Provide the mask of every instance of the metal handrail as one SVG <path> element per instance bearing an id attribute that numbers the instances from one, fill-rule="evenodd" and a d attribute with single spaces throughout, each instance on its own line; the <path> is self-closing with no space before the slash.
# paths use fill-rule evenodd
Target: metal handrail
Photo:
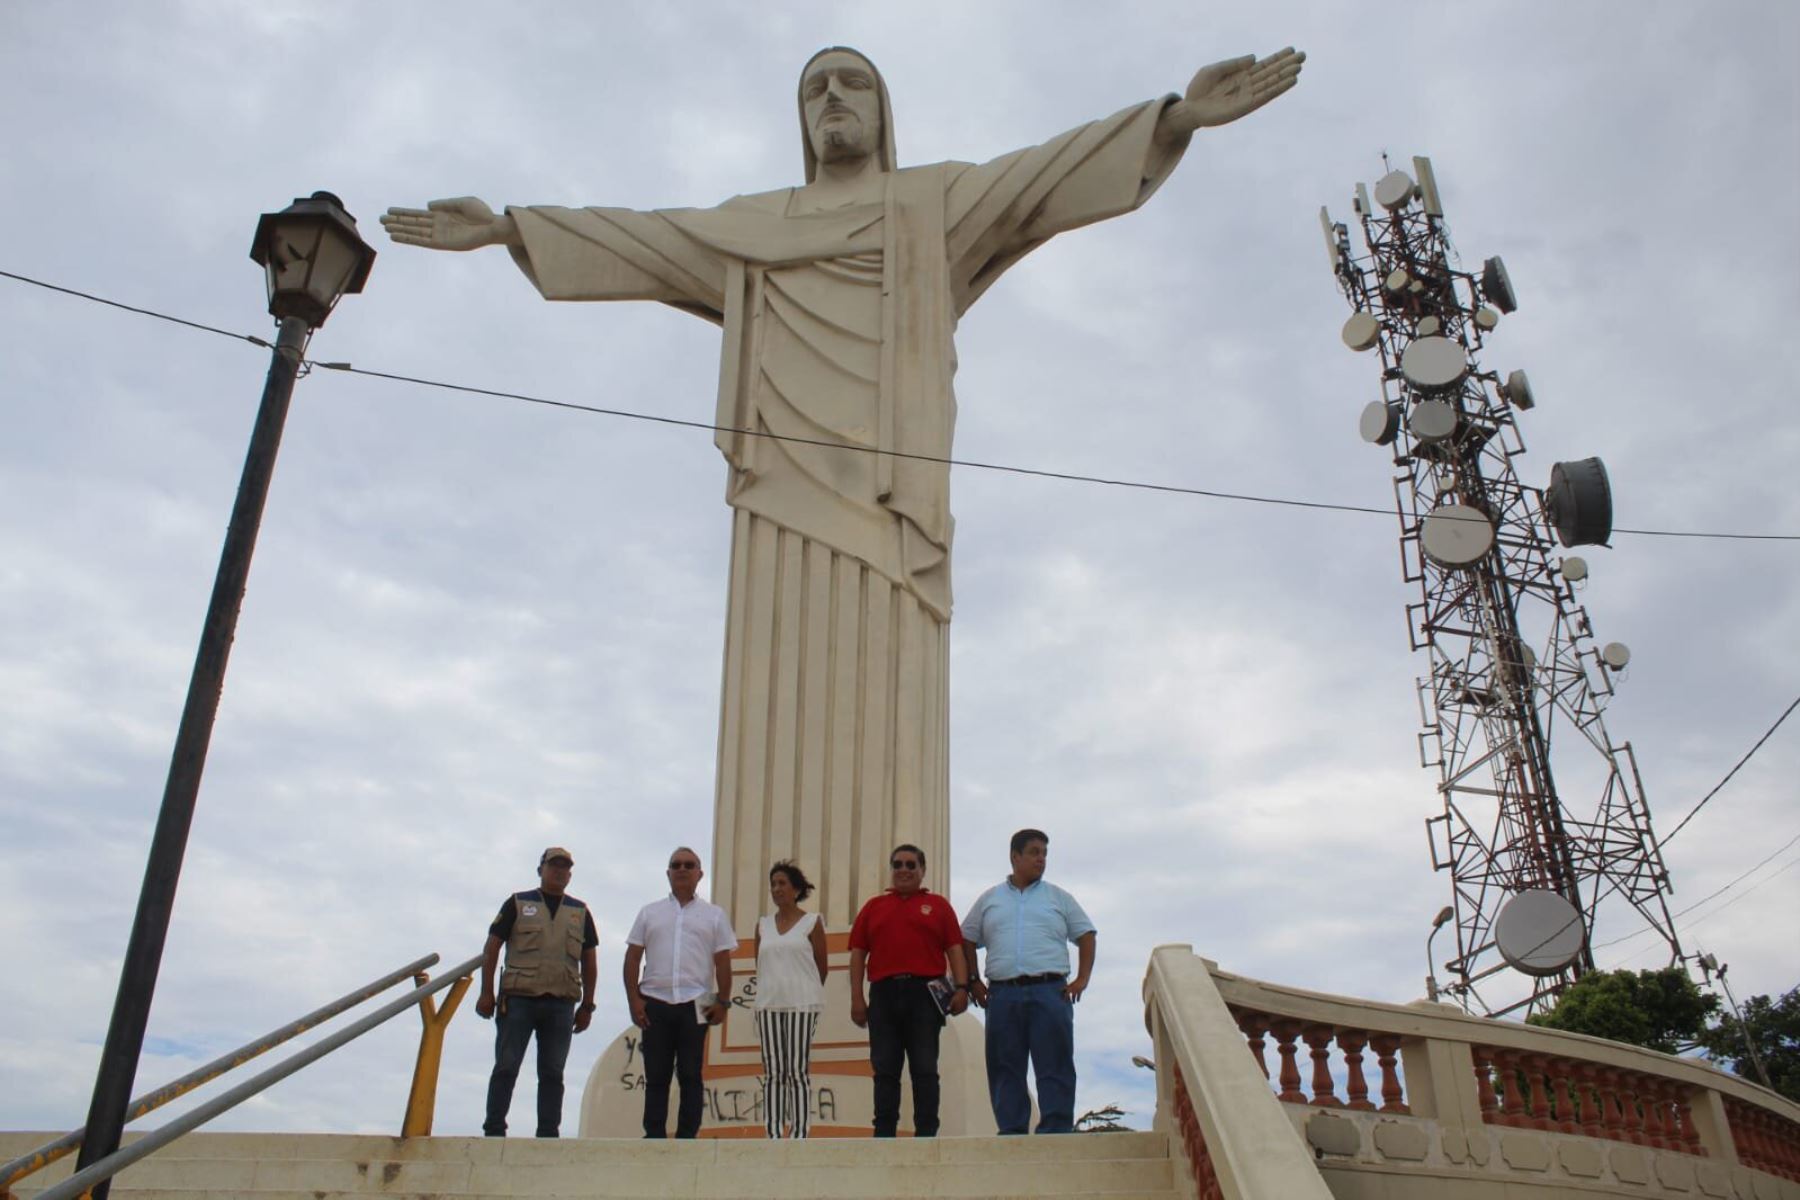
<path id="1" fill-rule="evenodd" d="M 123 1119 L 127 1124 L 157 1109 L 231 1069 L 249 1061 L 439 961 L 439 955 L 431 953 L 385 975 L 344 996 L 235 1049 L 169 1083 L 130 1101 Z M 0 1196 L 13 1183 L 55 1162 L 82 1145 L 87 1131 L 85 1125 L 0 1165 Z"/>
<path id="2" fill-rule="evenodd" d="M 484 955 L 477 954 L 436 979 L 391 1002 L 363 1018 L 207 1102 L 40 1193 L 37 1200 L 72 1200 L 171 1142 L 389 1020 L 480 969 Z"/>

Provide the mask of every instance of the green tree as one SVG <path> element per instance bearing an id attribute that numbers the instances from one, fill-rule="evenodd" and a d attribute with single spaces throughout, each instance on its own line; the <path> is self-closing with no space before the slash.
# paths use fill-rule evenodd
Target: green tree
<path id="1" fill-rule="evenodd" d="M 1707 1018 L 1718 1007 L 1718 997 L 1702 994 L 1683 968 L 1672 966 L 1656 971 L 1619 970 L 1586 974 L 1562 994 L 1553 1010 L 1528 1017 L 1529 1024 L 1606 1038 L 1672 1054 L 1701 1042 Z"/>
<path id="2" fill-rule="evenodd" d="M 1751 996 L 1742 1007 L 1742 1022 L 1729 1012 L 1720 1014 L 1718 1022 L 1706 1030 L 1699 1042 L 1710 1058 L 1728 1063 L 1734 1073 L 1756 1082 L 1762 1082 L 1746 1046 L 1745 1031 L 1756 1048 L 1773 1088 L 1789 1099 L 1800 1102 L 1800 987 L 1796 987 L 1775 1001 L 1766 995 Z"/>

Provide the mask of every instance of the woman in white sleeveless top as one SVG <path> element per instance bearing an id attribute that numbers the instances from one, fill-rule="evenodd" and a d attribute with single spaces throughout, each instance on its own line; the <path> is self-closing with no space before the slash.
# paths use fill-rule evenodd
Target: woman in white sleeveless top
<path id="1" fill-rule="evenodd" d="M 811 1099 L 810 1050 L 823 1002 L 823 982 L 828 971 L 825 932 L 818 914 L 804 911 L 798 905 L 815 889 L 797 865 L 785 859 L 769 869 L 770 893 L 776 912 L 759 919 L 756 936 L 757 972 L 754 1008 L 764 1067 L 764 1103 L 768 1137 L 807 1137 Z"/>

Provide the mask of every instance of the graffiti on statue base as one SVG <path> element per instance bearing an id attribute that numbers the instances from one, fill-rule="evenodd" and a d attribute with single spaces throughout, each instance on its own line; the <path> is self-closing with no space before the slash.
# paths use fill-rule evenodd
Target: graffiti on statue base
<path id="1" fill-rule="evenodd" d="M 745 1079 L 742 1085 L 725 1087 L 709 1086 L 703 1091 L 702 1108 L 707 1121 L 722 1124 L 762 1124 L 762 1079 Z M 812 1088 L 810 1114 L 813 1121 L 834 1122 L 838 1116 L 834 1089 L 826 1085 Z"/>
<path id="2" fill-rule="evenodd" d="M 702 1093 L 702 1106 L 705 1119 L 716 1124 L 763 1124 L 762 1103 L 764 1080 L 759 1075 L 728 1085 L 707 1086 Z M 639 1056 L 640 1040 L 636 1034 L 628 1033 L 624 1035 L 625 1063 L 618 1076 L 618 1084 L 624 1092 L 644 1091 L 646 1083 Z M 811 1091 L 810 1114 L 813 1121 L 830 1122 L 837 1120 L 838 1111 L 834 1087 L 816 1085 Z M 672 1092 L 680 1085 L 671 1083 Z"/>

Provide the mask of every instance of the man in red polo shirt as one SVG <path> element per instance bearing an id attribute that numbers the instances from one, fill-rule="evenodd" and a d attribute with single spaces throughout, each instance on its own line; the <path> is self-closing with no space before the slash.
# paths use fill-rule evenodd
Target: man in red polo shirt
<path id="1" fill-rule="evenodd" d="M 967 1010 L 968 978 L 959 922 L 948 901 L 922 887 L 926 856 L 917 846 L 902 843 L 890 855 L 892 888 L 863 904 L 850 933 L 851 1020 L 868 1029 L 874 1081 L 874 1137 L 895 1137 L 898 1123 L 903 1059 L 909 1067 L 913 1090 L 915 1136 L 935 1137 L 939 1126 L 938 1038 L 945 1019 L 928 986 L 948 973 L 955 984 L 948 1007 L 952 1015 Z M 864 997 L 865 969 L 870 983 L 868 1001 Z"/>

